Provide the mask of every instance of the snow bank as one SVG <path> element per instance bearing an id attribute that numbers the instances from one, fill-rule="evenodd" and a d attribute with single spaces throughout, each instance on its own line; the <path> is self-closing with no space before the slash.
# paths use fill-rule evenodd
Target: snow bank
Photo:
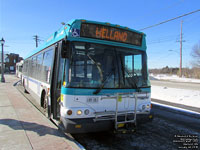
<path id="1" fill-rule="evenodd" d="M 159 75 L 150 74 L 150 80 L 166 80 L 170 81 L 183 82 L 199 83 L 200 83 L 200 79 L 196 79 L 188 78 L 183 77 L 181 78 L 176 75 L 172 75 L 158 74 Z"/>
<path id="2" fill-rule="evenodd" d="M 152 84 L 151 90 L 152 92 L 151 96 L 152 98 L 161 100 L 174 103 L 181 104 L 194 107 L 200 108 L 200 91 L 194 90 L 179 89 L 175 88 L 170 88 L 162 86 L 153 86 Z"/>

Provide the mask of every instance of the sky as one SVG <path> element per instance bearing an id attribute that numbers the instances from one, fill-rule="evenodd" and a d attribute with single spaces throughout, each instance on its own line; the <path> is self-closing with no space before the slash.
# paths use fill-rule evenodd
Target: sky
<path id="1" fill-rule="evenodd" d="M 11 53 L 16 53 L 25 58 L 35 47 L 35 42 L 33 38 L 34 35 L 38 35 L 40 40 L 39 45 L 43 43 L 50 35 L 61 27 L 61 22 L 67 22 L 73 19 L 83 19 L 106 22 L 117 24 L 141 31 L 140 29 L 147 27 L 172 18 L 200 9 L 200 0 L 122 0 L 78 0 L 74 1 L 66 0 L 0 0 L 0 38 L 5 38 L 5 44 L 4 51 Z M 183 35 L 183 67 L 191 67 L 192 58 L 191 53 L 193 46 L 200 41 L 200 11 L 190 15 L 155 27 L 144 30 L 142 30 L 146 35 L 147 44 L 148 64 L 149 68 L 175 67 L 179 67 L 180 59 L 180 35 L 181 21 L 183 21 L 182 27 Z"/>

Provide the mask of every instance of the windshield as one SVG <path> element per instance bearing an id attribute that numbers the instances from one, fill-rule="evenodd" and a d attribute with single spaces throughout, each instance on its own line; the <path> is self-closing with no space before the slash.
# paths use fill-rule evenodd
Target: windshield
<path id="1" fill-rule="evenodd" d="M 147 68 L 147 60 L 146 53 L 138 50 L 118 47 L 104 45 L 98 44 L 86 43 L 74 42 L 72 45 L 72 55 L 70 60 L 67 66 L 69 69 L 69 73 L 66 77 L 68 82 L 67 87 L 86 88 L 125 88 L 133 88 L 146 87 L 151 85 L 148 79 Z"/>

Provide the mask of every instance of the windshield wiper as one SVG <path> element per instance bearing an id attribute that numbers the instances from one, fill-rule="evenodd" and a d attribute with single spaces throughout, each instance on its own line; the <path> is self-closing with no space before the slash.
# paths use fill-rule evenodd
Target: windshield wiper
<path id="1" fill-rule="evenodd" d="M 136 76 L 136 79 L 131 80 L 134 81 L 131 83 L 130 80 L 127 80 L 128 82 L 132 86 L 132 88 L 135 88 L 137 92 L 140 92 L 141 91 L 141 87 L 138 86 L 138 82 L 136 82 L 136 80 L 138 81 L 139 78 L 138 78 L 138 76 L 136 72 L 133 72 L 134 74 L 133 76 L 135 75 Z M 127 73 L 131 77 L 130 73 L 131 74 L 126 67 L 125 70 Z M 133 83 L 133 84 L 132 84 Z M 134 84 L 134 85 L 133 85 Z"/>
<path id="2" fill-rule="evenodd" d="M 119 56 L 121 64 L 122 76 L 124 84 L 125 86 L 125 72 L 130 76 L 128 77 L 133 77 L 129 74 L 131 74 L 126 67 L 125 68 L 122 60 L 122 56 L 120 54 L 120 58 Z M 128 82 L 132 87 L 133 88 L 139 89 L 137 84 L 134 78 L 133 83 L 133 85 L 131 81 L 130 83 L 130 80 L 126 79 Z M 137 73 L 134 72 L 135 75 L 138 80 L 138 76 Z"/>
<path id="3" fill-rule="evenodd" d="M 97 90 L 92 93 L 95 94 L 95 95 L 99 93 L 101 91 L 104 86 L 106 82 L 111 76 L 113 74 L 114 68 L 112 68 L 112 69 L 106 77 L 98 89 L 95 89 Z"/>
<path id="4" fill-rule="evenodd" d="M 88 58 L 96 65 L 98 70 L 100 74 L 101 82 L 103 82 L 103 73 L 99 63 L 98 63 L 88 54 L 87 53 Z"/>
<path id="5" fill-rule="evenodd" d="M 123 68 L 125 68 L 122 60 L 122 56 L 120 54 L 119 58 L 120 57 L 121 66 L 122 76 L 124 84 L 125 86 L 125 69 Z"/>

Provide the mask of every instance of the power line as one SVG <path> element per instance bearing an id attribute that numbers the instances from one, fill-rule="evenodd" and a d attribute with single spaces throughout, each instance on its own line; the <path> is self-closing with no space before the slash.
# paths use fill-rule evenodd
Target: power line
<path id="1" fill-rule="evenodd" d="M 182 16 L 175 17 L 171 19 L 169 19 L 167 20 L 153 25 L 140 29 L 140 31 L 143 30 L 157 26 L 168 22 L 174 20 L 178 19 L 183 17 L 197 12 L 200 11 L 200 9 L 193 11 L 186 14 L 180 15 Z"/>
<path id="2" fill-rule="evenodd" d="M 150 44 L 164 43 L 165 42 L 175 41 L 176 37 L 181 35 L 179 35 L 178 33 L 178 35 L 174 35 L 161 37 L 159 39 L 153 40 L 148 41 L 147 39 L 148 46 Z"/>
<path id="3" fill-rule="evenodd" d="M 136 20 L 141 20 L 147 17 L 149 17 L 158 13 L 162 11 L 165 11 L 179 4 L 181 4 L 179 3 L 184 1 L 185 0 L 180 0 L 166 7 L 162 8 L 159 9 L 154 11 L 155 12 L 149 12 L 148 15 L 138 17 L 140 18 L 138 19 Z"/>

